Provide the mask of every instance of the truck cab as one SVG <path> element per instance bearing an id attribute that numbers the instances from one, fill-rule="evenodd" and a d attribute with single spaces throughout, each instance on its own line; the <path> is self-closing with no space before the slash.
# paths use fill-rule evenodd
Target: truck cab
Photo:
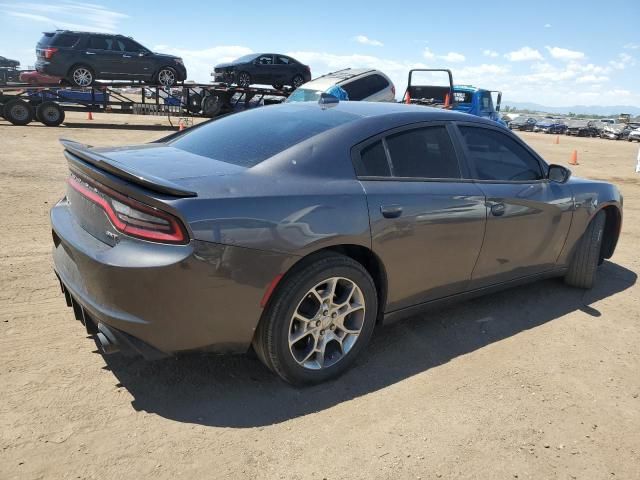
<path id="1" fill-rule="evenodd" d="M 490 119 L 506 127 L 506 123 L 501 118 L 499 113 L 501 98 L 501 92 L 488 90 L 483 89 L 468 85 L 455 85 L 453 88 L 453 105 L 452 109 L 458 111 Z M 493 100 L 492 93 L 497 94 L 496 103 L 495 107 Z"/>

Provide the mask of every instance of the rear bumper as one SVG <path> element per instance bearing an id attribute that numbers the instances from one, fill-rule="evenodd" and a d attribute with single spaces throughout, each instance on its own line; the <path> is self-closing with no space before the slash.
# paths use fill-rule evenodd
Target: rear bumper
<path id="1" fill-rule="evenodd" d="M 35 68 L 38 72 L 53 76 L 60 77 L 64 77 L 68 74 L 69 66 L 60 62 L 50 62 L 43 60 L 38 60 L 35 65 Z"/>
<path id="2" fill-rule="evenodd" d="M 183 351 L 202 350 L 224 353 L 244 352 L 248 349 L 262 312 L 260 303 L 269 284 L 292 259 L 287 255 L 197 241 L 193 241 L 188 245 L 165 245 L 142 241 L 124 236 L 112 247 L 90 235 L 74 219 L 67 202 L 63 200 L 50 211 L 54 242 L 53 257 L 55 270 L 60 280 L 77 317 L 88 317 L 91 325 L 103 324 L 115 331 L 133 337 L 132 343 L 140 342 L 161 354 L 171 354 Z"/>

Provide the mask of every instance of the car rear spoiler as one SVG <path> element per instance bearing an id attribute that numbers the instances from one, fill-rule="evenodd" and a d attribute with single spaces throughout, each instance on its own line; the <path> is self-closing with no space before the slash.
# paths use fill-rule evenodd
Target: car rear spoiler
<path id="1" fill-rule="evenodd" d="M 79 159 L 109 173 L 152 191 L 177 197 L 196 197 L 197 193 L 186 189 L 168 180 L 156 177 L 152 175 L 136 171 L 117 162 L 105 156 L 90 150 L 91 146 L 65 139 L 60 139 L 60 143 L 64 146 L 67 159 L 73 161 Z"/>

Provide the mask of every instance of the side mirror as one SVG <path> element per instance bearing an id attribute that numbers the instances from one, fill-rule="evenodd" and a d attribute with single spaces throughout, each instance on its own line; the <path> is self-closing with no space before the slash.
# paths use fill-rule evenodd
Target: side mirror
<path id="1" fill-rule="evenodd" d="M 553 164 L 549 165 L 548 174 L 548 180 L 559 183 L 566 183 L 571 176 L 571 170 L 565 167 L 560 165 Z"/>
<path id="2" fill-rule="evenodd" d="M 150 52 L 146 50 L 141 50 L 138 55 L 141 57 L 146 56 L 150 54 Z"/>

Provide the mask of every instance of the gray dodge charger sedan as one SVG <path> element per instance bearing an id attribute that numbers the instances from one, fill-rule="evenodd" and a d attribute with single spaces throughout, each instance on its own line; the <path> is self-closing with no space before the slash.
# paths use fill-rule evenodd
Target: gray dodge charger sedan
<path id="1" fill-rule="evenodd" d="M 295 384 L 320 382 L 345 371 L 366 346 L 377 323 L 413 314 L 441 299 L 465 298 L 543 277 L 563 276 L 570 286 L 591 288 L 599 265 L 614 252 L 622 222 L 622 197 L 614 185 L 572 177 L 565 167 L 548 164 L 516 136 L 490 121 L 460 113 L 403 104 L 343 102 L 336 104 L 299 103 L 264 107 L 211 121 L 149 144 L 112 148 L 98 148 L 63 140 L 70 171 L 66 195 L 51 211 L 55 269 L 68 304 L 106 353 L 118 351 L 154 358 L 191 351 L 245 352 L 252 347 L 262 361 L 284 379 Z"/>

